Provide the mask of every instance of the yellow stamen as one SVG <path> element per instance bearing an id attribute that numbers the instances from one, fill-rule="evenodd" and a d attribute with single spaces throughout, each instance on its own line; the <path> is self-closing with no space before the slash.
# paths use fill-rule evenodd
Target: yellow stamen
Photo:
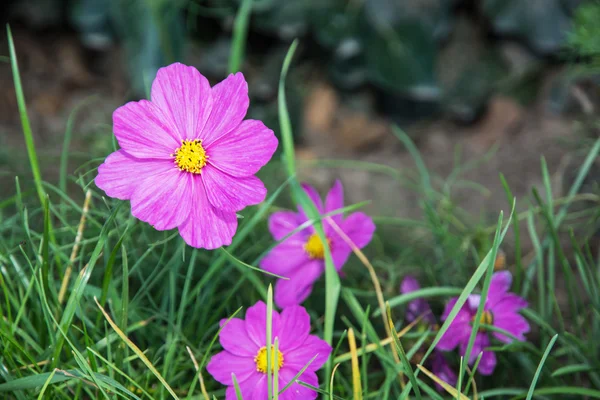
<path id="1" fill-rule="evenodd" d="M 481 316 L 480 320 L 480 324 L 489 325 L 493 325 L 494 317 L 493 319 L 493 314 L 489 311 L 484 311 Z M 485 328 L 481 327 L 478 329 L 483 332 L 484 330 L 485 332 Z M 472 321 L 473 322 L 474 321 L 476 316 L 473 316 Z"/>
<path id="2" fill-rule="evenodd" d="M 266 346 L 262 346 L 259 350 L 257 354 L 254 359 L 256 366 L 257 371 L 267 374 L 267 351 Z M 272 345 L 271 354 L 271 363 L 272 373 L 275 369 L 280 370 L 283 365 L 284 361 L 283 354 L 278 349 L 277 354 L 277 361 L 276 363 L 275 349 Z"/>
<path id="3" fill-rule="evenodd" d="M 171 155 L 175 158 L 174 162 L 179 170 L 189 172 L 195 174 L 200 174 L 202 169 L 206 164 L 208 157 L 205 150 L 202 146 L 202 140 L 195 139 L 197 140 L 182 140 L 182 145 Z"/>
<path id="4" fill-rule="evenodd" d="M 314 233 L 309 237 L 308 241 L 304 244 L 304 248 L 307 253 L 311 259 L 324 259 L 324 246 L 322 241 L 318 234 Z M 327 239 L 328 245 L 331 245 L 331 240 Z"/>

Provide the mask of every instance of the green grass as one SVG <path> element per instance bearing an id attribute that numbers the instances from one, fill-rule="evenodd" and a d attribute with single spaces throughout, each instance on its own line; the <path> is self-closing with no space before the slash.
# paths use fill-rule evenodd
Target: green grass
<path id="1" fill-rule="evenodd" d="M 532 399 L 600 398 L 600 283 L 598 255 L 593 236 L 579 233 L 571 208 L 590 169 L 600 153 L 600 140 L 591 145 L 567 197 L 555 199 L 544 159 L 539 166 L 544 180 L 543 194 L 534 190 L 528 199 L 516 199 L 499 171 L 511 212 L 495 221 L 476 220 L 453 204 L 450 192 L 468 166 L 460 166 L 445 180 L 431 175 L 412 140 L 397 127 L 394 134 L 415 160 L 415 169 L 401 172 L 375 163 L 357 163 L 350 160 L 320 160 L 322 166 L 353 168 L 387 176 L 393 182 L 420 194 L 422 215 L 418 220 L 372 215 L 378 226 L 374 240 L 364 251 L 377 274 L 388 310 L 382 310 L 369 273 L 354 255 L 344 269 L 347 277 L 340 279 L 326 250 L 326 272 L 304 305 L 311 316 L 312 332 L 328 341 L 335 350 L 320 374 L 320 388 L 314 388 L 325 399 L 438 399 L 459 397 L 460 392 L 469 398 Z M 243 210 L 237 234 L 228 249 L 206 251 L 188 248 L 176 232 L 158 232 L 131 216 L 128 203 L 105 197 L 91 182 L 103 154 L 81 167 L 74 178 L 66 175 L 72 122 L 67 124 L 58 183 L 43 181 L 25 105 L 15 52 L 9 31 L 12 67 L 23 130 L 33 179 L 15 179 L 15 196 L 0 199 L 0 399 L 224 399 L 226 390 L 205 371 L 209 360 L 218 350 L 219 320 L 239 316 L 258 300 L 266 301 L 269 309 L 274 308 L 271 287 L 275 278 L 255 267 L 275 244 L 267 230 L 267 217 L 284 203 L 304 206 L 319 235 L 324 236 L 320 216 L 298 183 L 292 129 L 286 106 L 285 83 L 298 42 L 293 43 L 282 66 L 279 95 L 282 159 L 271 161 L 285 171 L 285 177 L 262 174 L 272 190 L 263 204 Z M 491 343 L 499 359 L 494 375 L 486 377 L 468 371 L 466 365 L 483 309 L 479 308 L 464 361 L 454 353 L 448 353 L 452 366 L 460 376 L 460 383 L 451 394 L 436 391 L 433 381 L 415 365 L 418 353 L 423 364 L 471 293 L 487 295 L 495 258 L 509 229 L 514 230 L 514 289 L 531 303 L 523 313 L 533 327 L 526 343 Z M 459 297 L 448 319 L 436 331 L 411 329 L 382 346 L 388 330 L 395 333 L 407 327 L 403 317 L 407 303 L 419 296 L 429 299 L 438 315 L 448 298 Z M 241 69 L 251 1 L 244 1 L 236 19 L 235 40 L 230 66 L 232 72 Z M 417 292 L 400 296 L 398 286 L 406 273 L 418 274 L 423 287 Z M 58 296 L 66 269 L 73 268 L 64 300 Z M 534 250 L 527 259 L 520 243 L 528 235 Z M 90 189 L 92 194 L 89 210 L 77 201 Z M 276 400 L 290 387 L 273 386 L 269 391 Z M 358 348 L 356 355 L 349 351 L 349 329 Z M 362 208 L 368 199 L 343 209 L 347 213 Z M 267 347 L 267 370 L 271 369 L 271 348 Z M 597 215 L 599 204 L 597 197 L 590 206 Z M 527 224 L 527 230 L 519 230 L 519 221 Z"/>

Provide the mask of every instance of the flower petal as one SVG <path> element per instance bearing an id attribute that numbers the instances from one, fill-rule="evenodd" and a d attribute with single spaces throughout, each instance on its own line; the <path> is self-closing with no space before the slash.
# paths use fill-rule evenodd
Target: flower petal
<path id="1" fill-rule="evenodd" d="M 434 374 L 445 382 L 452 386 L 456 386 L 457 378 L 455 372 L 451 369 L 442 353 L 438 351 L 434 351 L 431 362 L 431 370 L 433 374 Z M 436 383 L 436 387 L 439 391 L 443 391 L 442 386 Z"/>
<path id="2" fill-rule="evenodd" d="M 246 331 L 249 337 L 259 348 L 266 345 L 266 333 L 267 311 L 267 305 L 262 301 L 258 301 L 255 305 L 249 308 L 246 312 Z M 273 311 L 272 316 L 272 340 L 280 335 L 280 317 L 278 312 Z"/>
<path id="3" fill-rule="evenodd" d="M 257 204 L 263 201 L 266 195 L 267 191 L 262 181 L 258 178 L 254 176 L 250 176 L 242 178 L 236 178 L 229 175 L 218 170 L 209 164 L 204 167 L 201 175 L 206 191 L 208 199 L 215 208 L 226 211 L 237 211 L 241 210 L 247 206 Z"/>
<path id="4" fill-rule="evenodd" d="M 519 340 L 523 341 L 527 340 L 524 335 L 530 331 L 530 325 L 524 317 L 515 312 L 501 312 L 493 314 L 493 325 L 510 333 Z M 499 332 L 494 331 L 493 334 L 497 339 L 505 343 L 509 343 L 513 341 L 513 338 L 505 335 Z"/>
<path id="5" fill-rule="evenodd" d="M 480 353 L 483 353 L 477 371 L 483 375 L 491 375 L 495 369 L 496 363 L 496 357 L 494 351 L 484 350 L 489 347 L 490 343 L 488 335 L 484 333 L 478 333 L 475 339 L 471 354 L 470 356 L 469 365 L 473 365 Z M 460 348 L 460 354 L 464 357 L 468 343 L 464 342 Z"/>
<path id="6" fill-rule="evenodd" d="M 298 214 L 294 212 L 288 211 L 279 211 L 272 214 L 269 218 L 268 224 L 269 226 L 269 230 L 275 240 L 280 240 L 300 225 Z"/>
<path id="7" fill-rule="evenodd" d="M 282 400 L 309 400 L 316 399 L 318 395 L 317 392 L 298 383 L 293 383 L 278 397 Z M 287 384 L 293 380 L 299 371 L 292 368 L 287 368 L 284 366 L 279 373 L 279 387 L 281 391 Z M 296 379 L 298 380 L 315 387 L 319 387 L 317 375 L 313 371 L 306 370 Z"/>
<path id="8" fill-rule="evenodd" d="M 123 150 L 119 150 L 110 154 L 98 168 L 98 174 L 95 179 L 96 186 L 103 190 L 108 196 L 124 200 L 129 200 L 137 187 L 147 178 L 174 169 L 171 162 L 163 160 L 141 160 L 129 155 Z"/>
<path id="9" fill-rule="evenodd" d="M 284 308 L 280 315 L 280 350 L 284 353 L 303 345 L 309 334 L 311 328 L 310 321 L 310 317 L 304 307 L 296 306 L 297 305 Z"/>
<path id="10" fill-rule="evenodd" d="M 265 375 L 261 373 L 251 374 L 247 379 L 242 382 L 238 381 L 241 395 L 242 393 L 242 398 L 247 399 L 251 399 L 253 393 L 255 388 L 259 382 Z M 238 400 L 238 398 L 234 386 L 229 386 L 226 391 L 226 400 Z M 236 379 L 238 379 L 237 376 L 236 374 Z M 267 383 L 262 383 L 265 385 Z"/>
<path id="11" fill-rule="evenodd" d="M 464 304 L 444 334 L 439 341 L 436 347 L 437 348 L 444 351 L 450 351 L 466 340 L 468 340 L 471 330 L 470 322 L 472 317 L 467 308 Z M 446 320 L 450 312 L 459 298 L 453 298 L 448 303 L 441 318 L 442 322 Z"/>
<path id="12" fill-rule="evenodd" d="M 113 130 L 120 147 L 133 157 L 140 158 L 173 159 L 172 154 L 180 145 L 175 136 L 176 127 L 171 122 L 156 105 L 146 100 L 141 100 L 138 102 L 130 102 L 116 109 L 113 114 Z"/>
<path id="13" fill-rule="evenodd" d="M 511 312 L 515 313 L 524 308 L 528 306 L 528 302 L 523 298 L 513 293 L 507 293 L 500 299 L 499 299 L 491 310 L 494 313 L 506 313 Z"/>
<path id="14" fill-rule="evenodd" d="M 327 213 L 338 210 L 344 207 L 344 195 L 343 188 L 342 184 L 340 180 L 336 180 L 333 186 L 327 195 L 325 202 L 325 213 Z M 343 212 L 330 217 L 336 224 L 340 225 L 343 220 Z"/>
<path id="15" fill-rule="evenodd" d="M 306 183 L 302 183 L 302 188 L 311 200 L 320 214 L 323 214 L 324 212 L 323 204 L 318 192 L 314 187 Z M 299 213 L 301 217 L 301 221 L 302 223 L 309 219 L 305 212 L 305 211 L 302 207 L 298 206 Z"/>
<path id="16" fill-rule="evenodd" d="M 303 246 L 305 242 L 293 238 L 289 238 L 277 245 L 261 260 L 259 264 L 261 268 L 269 272 L 288 277 L 291 274 L 311 261 Z"/>
<path id="17" fill-rule="evenodd" d="M 261 378 L 257 381 L 254 387 L 251 397 L 244 397 L 245 400 L 268 400 L 268 383 L 266 374 L 262 374 Z"/>
<path id="18" fill-rule="evenodd" d="M 201 136 L 208 146 L 221 137 L 239 126 L 246 114 L 249 105 L 248 86 L 242 72 L 230 75 L 212 88 L 212 96 L 213 100 L 212 111 L 209 116 Z"/>
<path id="19" fill-rule="evenodd" d="M 298 269 L 292 274 L 288 276 L 288 280 L 279 279 L 275 286 L 274 300 L 278 307 L 283 308 L 294 305 L 301 304 L 308 296 L 312 290 L 312 286 L 324 271 L 324 265 L 322 261 L 318 260 L 312 260 Z"/>
<path id="20" fill-rule="evenodd" d="M 212 249 L 231 244 L 232 238 L 236 231 L 237 225 L 237 218 L 235 212 L 226 212 L 218 210 L 211 205 L 208 200 L 201 179 L 197 176 L 193 176 L 189 184 L 189 195 L 192 200 L 191 205 L 191 211 L 188 218 L 179 228 L 180 233 L 186 243 L 193 247 L 199 248 Z"/>
<path id="21" fill-rule="evenodd" d="M 271 158 L 277 147 L 278 142 L 272 130 L 266 127 L 261 121 L 253 120 L 246 120 L 229 133 L 223 136 L 216 141 L 205 146 L 209 157 L 208 162 L 220 170 L 233 176 L 242 177 L 253 175 L 261 169 Z"/>
<path id="22" fill-rule="evenodd" d="M 482 375 L 488 376 L 492 374 L 495 369 L 497 363 L 496 354 L 492 351 L 484 351 L 478 367 L 477 371 Z"/>
<path id="23" fill-rule="evenodd" d="M 321 368 L 328 359 L 332 350 L 331 346 L 321 339 L 313 335 L 309 335 L 302 345 L 292 350 L 288 350 L 284 355 L 284 360 L 285 366 L 298 369 L 299 370 L 305 367 L 308 362 L 314 357 L 317 356 L 313 362 L 308 366 L 307 370 L 312 371 L 316 371 Z"/>
<path id="24" fill-rule="evenodd" d="M 253 374 L 257 374 L 256 366 L 253 357 L 242 357 L 236 356 L 226 351 L 223 351 L 213 356 L 207 366 L 207 371 L 212 375 L 214 379 L 225 385 L 232 385 L 231 373 L 235 373 L 239 382 L 246 380 Z"/>
<path id="25" fill-rule="evenodd" d="M 375 225 L 370 217 L 361 212 L 357 212 L 351 214 L 345 219 L 340 227 L 341 227 L 343 231 L 357 247 L 362 249 L 364 247 L 371 241 L 375 230 Z"/>
<path id="26" fill-rule="evenodd" d="M 254 357 L 258 353 L 259 348 L 249 337 L 247 333 L 245 321 L 238 318 L 233 318 L 225 325 L 223 327 L 219 335 L 219 340 L 223 348 L 232 354 L 238 356 Z"/>
<path id="27" fill-rule="evenodd" d="M 505 270 L 503 271 L 495 272 L 492 276 L 489 289 L 487 298 L 486 303 L 487 308 L 493 308 L 497 302 L 502 299 L 509 289 L 512 283 L 512 276 L 509 270 Z"/>
<path id="28" fill-rule="evenodd" d="M 407 306 L 406 316 L 407 322 L 412 322 L 420 316 L 423 315 L 423 320 L 430 324 L 434 324 L 435 320 L 428 302 L 423 297 L 409 302 Z M 411 276 L 406 276 L 401 283 L 400 292 L 404 294 L 410 293 L 419 290 L 420 286 L 417 280 Z"/>
<path id="29" fill-rule="evenodd" d="M 131 211 L 132 215 L 141 220 L 150 224 L 157 230 L 167 230 L 172 229 L 182 224 L 188 217 L 191 211 L 192 198 L 190 197 L 189 188 L 191 176 L 187 173 L 180 171 L 172 167 L 170 169 L 154 176 L 141 182 L 131 196 Z"/>
<path id="30" fill-rule="evenodd" d="M 175 128 L 170 134 L 176 139 L 177 148 L 182 139 L 195 139 L 199 138 L 213 107 L 213 94 L 208 81 L 196 68 L 179 63 L 175 63 L 166 67 L 160 68 L 152 85 L 151 94 L 152 102 L 157 105 Z"/>

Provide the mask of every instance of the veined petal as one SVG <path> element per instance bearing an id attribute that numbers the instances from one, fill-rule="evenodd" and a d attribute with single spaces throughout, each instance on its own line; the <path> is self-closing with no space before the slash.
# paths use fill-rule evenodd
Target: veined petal
<path id="1" fill-rule="evenodd" d="M 310 317 L 303 306 L 291 306 L 284 308 L 280 315 L 280 349 L 285 355 L 289 351 L 303 345 L 309 334 L 311 328 L 310 323 Z"/>
<path id="2" fill-rule="evenodd" d="M 221 321 L 223 327 L 219 335 L 219 340 L 223 348 L 232 354 L 238 356 L 255 357 L 259 350 L 259 348 L 248 336 L 246 329 L 245 321 L 238 318 L 234 318 L 225 324 L 226 320 Z"/>
<path id="3" fill-rule="evenodd" d="M 190 196 L 189 187 L 191 178 L 189 174 L 182 172 L 172 166 L 170 169 L 145 180 L 138 185 L 131 198 L 131 209 L 132 215 L 141 220 L 150 224 L 157 230 L 167 230 L 175 228 L 184 222 L 190 216 L 192 200 Z"/>
<path id="4" fill-rule="evenodd" d="M 273 132 L 260 121 L 254 120 L 246 120 L 237 126 L 230 132 L 222 136 L 216 141 L 205 144 L 208 156 L 208 162 L 220 170 L 233 176 L 242 177 L 253 175 L 270 160 L 278 145 L 278 141 Z"/>
<path id="5" fill-rule="evenodd" d="M 312 286 L 324 271 L 324 265 L 322 261 L 318 260 L 312 260 L 306 264 L 301 268 L 297 269 L 294 273 L 288 276 L 288 280 L 279 279 L 275 285 L 274 300 L 278 307 L 283 308 L 294 305 L 301 304 L 308 296 L 312 290 Z"/>
<path id="6" fill-rule="evenodd" d="M 216 209 L 209 202 L 204 189 L 202 181 L 199 176 L 192 176 L 190 180 L 188 188 L 191 200 L 191 211 L 187 220 L 182 223 L 179 227 L 180 234 L 189 246 L 198 248 L 213 249 L 230 244 L 237 228 L 237 218 L 235 212 L 227 212 Z"/>
<path id="7" fill-rule="evenodd" d="M 252 374 L 245 380 L 241 382 L 238 380 L 239 387 L 243 399 L 251 399 L 256 386 L 261 380 L 265 375 L 257 372 L 256 374 Z M 238 400 L 237 394 L 236 394 L 234 386 L 228 386 L 226 393 L 226 400 Z M 261 383 L 266 386 L 266 382 Z M 237 374 L 235 379 L 238 379 Z"/>
<path id="8" fill-rule="evenodd" d="M 317 356 L 315 360 L 310 364 L 307 370 L 312 371 L 316 371 L 322 367 L 328 359 L 332 350 L 331 346 L 321 339 L 313 335 L 309 335 L 302 345 L 292 350 L 288 350 L 285 354 L 285 365 L 299 370 L 303 368 L 313 357 Z"/>
<path id="9" fill-rule="evenodd" d="M 306 183 L 302 183 L 302 188 L 311 200 L 320 214 L 324 214 L 324 209 L 322 201 L 316 189 L 312 186 Z M 302 207 L 298 206 L 299 213 L 301 216 L 301 221 L 303 222 L 309 219 L 305 211 Z"/>
<path id="10" fill-rule="evenodd" d="M 500 312 L 493 314 L 493 325 L 508 332 L 518 339 L 518 340 L 525 341 L 525 334 L 530 331 L 530 325 L 524 317 L 515 312 Z M 499 332 L 494 331 L 493 334 L 497 339 L 505 343 L 509 343 L 513 341 L 513 338 L 505 335 Z"/>
<path id="11" fill-rule="evenodd" d="M 95 179 L 96 185 L 105 192 L 108 196 L 124 200 L 130 199 L 134 191 L 145 179 L 153 176 L 173 169 L 173 165 L 170 161 L 162 160 L 142 160 L 129 155 L 123 150 L 119 150 L 110 154 L 98 168 L 98 174 Z"/>
<path id="12" fill-rule="evenodd" d="M 344 207 L 344 195 L 343 188 L 342 184 L 340 180 L 336 180 L 333 186 L 327 195 L 325 202 L 325 213 L 327 213 L 338 210 Z M 343 220 L 343 212 L 330 217 L 336 224 L 340 225 Z"/>
<path id="13" fill-rule="evenodd" d="M 158 106 L 176 129 L 171 133 L 176 140 L 176 146 L 171 149 L 171 153 L 181 144 L 181 140 L 203 138 L 199 137 L 213 108 L 213 95 L 208 80 L 195 68 L 177 62 L 166 67 L 160 68 L 152 85 L 151 94 L 152 102 Z"/>
<path id="14" fill-rule="evenodd" d="M 247 206 L 257 204 L 263 201 L 266 195 L 267 191 L 262 181 L 258 178 L 254 176 L 250 176 L 242 178 L 233 177 L 218 170 L 209 164 L 202 169 L 201 177 L 204 183 L 208 199 L 215 208 L 226 211 L 237 211 L 241 210 Z"/>
<path id="15" fill-rule="evenodd" d="M 176 128 L 157 106 L 145 99 L 138 102 L 130 102 L 116 109 L 113 114 L 113 131 L 121 148 L 130 155 L 137 158 L 173 159 L 172 154 L 181 145 L 176 139 Z"/>
<path id="16" fill-rule="evenodd" d="M 257 374 L 256 367 L 253 357 L 242 357 L 236 356 L 226 351 L 223 351 L 213 356 L 207 366 L 207 370 L 216 380 L 225 385 L 232 385 L 231 373 L 235 373 L 238 381 L 243 381 L 249 378 L 253 374 Z"/>
<path id="17" fill-rule="evenodd" d="M 260 262 L 260 267 L 266 271 L 277 274 L 277 275 L 286 276 L 293 273 L 304 265 L 311 261 L 303 247 L 305 242 L 298 240 L 295 238 L 290 238 L 275 246 Z"/>
<path id="18" fill-rule="evenodd" d="M 444 334 L 439 341 L 436 347 L 437 348 L 444 351 L 450 351 L 467 340 L 471 332 L 471 327 L 470 323 L 471 319 L 471 314 L 467 309 L 466 305 L 464 304 Z M 456 303 L 458 298 L 453 298 L 448 303 L 441 318 L 442 322 L 446 320 L 450 312 Z"/>
<path id="19" fill-rule="evenodd" d="M 318 395 L 317 392 L 298 383 L 293 383 L 278 397 L 282 400 L 311 400 L 316 399 Z M 288 368 L 284 365 L 279 374 L 279 387 L 281 391 L 288 383 L 294 380 L 294 378 L 301 369 L 296 370 L 295 368 Z M 313 371 L 306 370 L 296 379 L 314 387 L 319 387 L 317 375 Z"/>
<path id="20" fill-rule="evenodd" d="M 294 212 L 290 211 L 279 211 L 272 214 L 269 218 L 268 224 L 269 226 L 269 230 L 275 240 L 280 240 L 294 230 L 300 225 L 298 214 Z"/>
<path id="21" fill-rule="evenodd" d="M 201 137 L 208 146 L 240 125 L 246 114 L 249 104 L 248 87 L 242 72 L 230 75 L 212 88 L 212 93 L 213 103 L 212 110 L 204 127 Z"/>
<path id="22" fill-rule="evenodd" d="M 486 302 L 486 306 L 489 308 L 493 308 L 497 302 L 501 300 L 508 291 L 512 283 L 512 275 L 509 271 L 505 270 L 503 271 L 495 272 L 492 276 Z"/>
<path id="23" fill-rule="evenodd" d="M 470 357 L 469 364 L 473 365 L 480 353 L 483 353 L 478 368 L 478 372 L 483 375 L 491 375 L 495 369 L 496 363 L 496 357 L 494 351 L 484 350 L 489 347 L 490 343 L 488 335 L 484 333 L 478 333 L 475 339 Z M 465 355 L 468 342 L 461 343 L 460 354 L 464 356 Z"/>
<path id="24" fill-rule="evenodd" d="M 375 230 L 375 225 L 370 217 L 361 212 L 356 212 L 349 215 L 343 222 L 341 226 L 343 231 L 358 248 L 364 248 L 371 240 Z"/>
<path id="25" fill-rule="evenodd" d="M 266 345 L 266 331 L 267 311 L 267 307 L 265 303 L 259 300 L 255 305 L 249 308 L 246 312 L 246 316 L 245 320 L 246 324 L 246 330 L 249 337 L 259 348 Z M 272 340 L 274 341 L 275 337 L 280 336 L 280 316 L 278 312 L 273 311 L 272 316 Z"/>
<path id="26" fill-rule="evenodd" d="M 266 374 L 260 374 L 262 375 L 255 385 L 251 397 L 244 397 L 244 399 L 251 400 L 268 400 L 268 383 Z"/>

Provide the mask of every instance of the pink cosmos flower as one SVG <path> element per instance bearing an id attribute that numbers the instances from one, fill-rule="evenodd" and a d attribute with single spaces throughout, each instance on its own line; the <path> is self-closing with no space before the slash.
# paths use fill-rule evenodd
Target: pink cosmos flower
<path id="1" fill-rule="evenodd" d="M 151 101 L 130 102 L 114 111 L 113 118 L 114 133 L 121 149 L 109 155 L 99 169 L 94 183 L 110 197 L 131 201 L 131 212 L 135 217 L 152 225 L 157 230 L 178 229 L 185 242 L 194 247 L 212 249 L 230 244 L 237 227 L 236 211 L 263 201 L 266 194 L 265 186 L 254 174 L 270 160 L 278 144 L 273 132 L 260 121 L 244 120 L 249 104 L 247 83 L 241 73 L 230 75 L 223 81 L 211 88 L 207 79 L 195 68 L 176 63 L 159 70 L 151 88 Z"/>
<path id="2" fill-rule="evenodd" d="M 212 357 L 207 366 L 208 372 L 219 382 L 228 386 L 226 393 L 226 400 L 236 400 L 236 396 L 231 374 L 234 373 L 244 399 L 267 400 L 268 396 L 267 378 L 266 325 L 267 308 L 264 302 L 260 301 L 246 311 L 246 320 L 235 318 L 225 325 L 219 335 L 220 342 L 224 350 Z M 292 306 L 284 309 L 280 314 L 274 311 L 272 315 L 272 332 L 273 344 L 276 337 L 280 340 L 278 354 L 272 352 L 272 368 L 278 368 L 279 390 L 283 389 L 313 357 L 317 357 L 297 379 L 314 387 L 319 387 L 316 371 L 329 359 L 332 348 L 324 341 L 310 334 L 310 317 L 302 306 Z M 283 400 L 297 400 L 313 399 L 317 398 L 317 392 L 294 382 L 279 398 Z M 222 319 L 221 326 L 227 321 Z"/>
<path id="3" fill-rule="evenodd" d="M 420 328 L 424 328 L 423 331 L 430 328 L 435 328 L 436 320 L 427 301 L 421 297 L 408 303 L 406 314 L 406 321 L 411 322 L 422 316 Z M 448 364 L 442 352 L 434 350 L 430 359 L 426 360 L 426 366 L 430 368 L 433 374 L 452 386 L 456 386 L 457 376 Z M 411 293 L 420 289 L 419 283 L 413 276 L 406 276 L 401 283 L 400 292 L 403 294 Z M 436 388 L 440 391 L 443 391 L 442 385 L 435 383 Z"/>
<path id="4" fill-rule="evenodd" d="M 509 333 L 521 341 L 525 341 L 525 335 L 530 329 L 529 323 L 517 312 L 528 306 L 527 301 L 518 295 L 508 292 L 512 282 L 512 274 L 508 271 L 501 271 L 493 274 L 480 323 L 497 327 Z M 464 356 L 468 343 L 474 319 L 481 299 L 480 295 L 471 295 L 461 309 L 437 345 L 440 350 L 449 351 L 459 346 L 460 354 Z M 482 326 L 476 336 L 470 357 L 469 364 L 473 364 L 478 355 L 483 351 L 483 354 L 477 370 L 483 375 L 492 375 L 497 362 L 494 351 L 485 350 L 490 344 L 490 335 Z M 495 331 L 490 334 L 502 342 L 510 343 L 514 338 Z M 454 297 L 446 306 L 441 320 L 445 320 L 458 299 Z"/>
<path id="5" fill-rule="evenodd" d="M 282 308 L 288 306 L 302 303 L 309 295 L 315 282 L 324 271 L 324 245 L 312 225 L 294 234 L 275 247 L 260 263 L 261 269 L 289 278 L 289 280 L 280 279 L 276 284 L 274 298 L 277 305 Z M 375 228 L 373 220 L 361 211 L 348 215 L 345 219 L 342 213 L 329 217 L 358 248 L 363 248 L 371 241 Z M 269 219 L 269 229 L 275 240 L 280 240 L 292 231 L 308 220 L 304 210 L 299 206 L 298 212 L 284 211 L 273 213 Z M 324 205 L 317 191 L 311 185 L 302 184 L 304 190 L 315 205 L 319 213 L 323 214 L 343 208 L 344 204 L 342 183 L 338 180 L 327 195 Z M 351 248 L 343 238 L 338 234 L 326 218 L 323 222 L 324 231 L 331 252 L 335 268 L 339 272 L 352 252 Z"/>

